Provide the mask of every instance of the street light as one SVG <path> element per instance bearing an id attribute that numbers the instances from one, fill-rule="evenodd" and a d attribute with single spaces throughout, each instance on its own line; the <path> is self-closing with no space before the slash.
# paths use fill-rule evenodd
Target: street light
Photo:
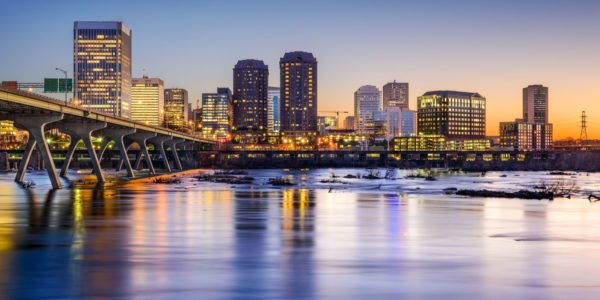
<path id="1" fill-rule="evenodd" d="M 65 100 L 65 105 L 69 104 L 68 103 L 67 96 L 68 91 L 67 86 L 68 86 L 67 83 L 68 79 L 67 76 L 67 71 L 57 67 L 57 68 L 54 69 L 61 72 L 64 74 L 64 82 Z"/>

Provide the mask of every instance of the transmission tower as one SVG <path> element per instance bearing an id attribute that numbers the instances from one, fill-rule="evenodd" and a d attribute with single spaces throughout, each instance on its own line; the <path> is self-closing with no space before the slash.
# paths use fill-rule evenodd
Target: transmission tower
<path id="1" fill-rule="evenodd" d="M 580 142 L 583 145 L 588 138 L 587 133 L 587 127 L 586 112 L 582 110 L 581 121 Z"/>

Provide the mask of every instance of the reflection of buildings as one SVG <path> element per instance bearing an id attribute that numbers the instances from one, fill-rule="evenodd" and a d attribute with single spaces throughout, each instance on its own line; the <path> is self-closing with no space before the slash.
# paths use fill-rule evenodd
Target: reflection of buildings
<path id="1" fill-rule="evenodd" d="M 2 273 L 10 274 L 8 280 L 2 282 L 10 282 L 3 294 L 9 299 L 26 298 L 44 298 L 44 294 L 63 299 L 99 297 L 113 298 L 126 292 L 128 267 L 119 262 L 126 261 L 127 248 L 125 244 L 129 245 L 130 240 L 124 236 L 126 232 L 118 219 L 129 212 L 129 207 L 115 198 L 117 190 L 90 187 L 82 188 L 76 187 L 71 190 L 50 191 L 43 196 L 36 190 L 26 190 L 27 201 L 20 204 L 25 206 L 25 214 L 20 214 L 14 223 L 23 222 L 26 226 L 15 226 L 19 229 L 9 236 L 11 244 L 20 246 L 7 253 L 0 249 L 0 257 L 4 263 Z M 4 245 L 5 232 L 0 232 L 0 247 Z M 10 253 L 10 260 L 3 260 L 3 255 Z M 1 213 L 7 211 L 5 207 L 0 213 L 0 218 L 4 218 Z"/>
<path id="2" fill-rule="evenodd" d="M 131 101 L 131 57 L 132 43 L 131 30 L 120 22 L 74 22 L 74 97 L 77 104 L 84 108 L 123 117 L 130 117 Z"/>

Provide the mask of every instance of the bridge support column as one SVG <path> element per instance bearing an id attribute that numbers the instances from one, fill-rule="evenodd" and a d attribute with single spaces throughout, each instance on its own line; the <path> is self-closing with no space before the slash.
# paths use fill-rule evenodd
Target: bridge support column
<path id="1" fill-rule="evenodd" d="M 156 136 L 156 133 L 147 133 L 139 132 L 133 134 L 129 136 L 130 139 L 139 145 L 142 154 L 148 165 L 151 174 L 155 174 L 155 170 L 152 163 L 151 158 L 148 152 L 146 144 L 148 139 L 152 138 Z"/>
<path id="2" fill-rule="evenodd" d="M 29 163 L 31 156 L 36 145 L 35 139 L 31 137 L 30 137 L 27 142 L 23 155 L 22 159 L 18 166 L 17 174 L 15 180 L 15 181 L 19 183 L 23 183 L 26 170 L 27 167 Z"/>
<path id="3" fill-rule="evenodd" d="M 166 141 L 166 143 L 171 150 L 171 152 L 174 158 L 174 168 L 178 169 L 179 170 L 183 170 L 179 156 L 177 152 L 176 145 L 185 141 L 184 139 L 171 139 L 173 140 Z"/>
<path id="4" fill-rule="evenodd" d="M 60 131 L 68 134 L 71 138 L 71 142 L 68 154 L 61 170 L 61 176 L 65 176 L 73 156 L 76 146 L 81 139 L 83 141 L 93 166 L 93 173 L 96 175 L 98 182 L 105 182 L 105 178 L 101 168 L 100 163 L 92 142 L 92 132 L 105 128 L 108 125 L 104 122 L 64 122 L 56 126 Z"/>
<path id="5" fill-rule="evenodd" d="M 148 142 L 154 145 L 160 152 L 165 168 L 168 173 L 171 173 L 171 167 L 167 157 L 166 154 L 164 147 L 164 143 L 167 141 L 172 140 L 172 136 L 157 136 L 148 140 Z"/>
<path id="6" fill-rule="evenodd" d="M 121 171 L 124 163 L 125 163 L 125 159 L 129 160 L 129 159 L 128 155 L 126 155 L 121 157 L 116 169 L 117 172 Z M 127 150 L 128 152 L 131 146 L 134 142 L 128 139 L 124 138 L 125 154 L 127 154 Z M 136 153 L 136 157 L 137 159 L 137 155 Z M 130 165 L 131 167 L 131 163 L 130 161 Z M 135 167 L 132 168 L 135 169 Z"/>
<path id="7" fill-rule="evenodd" d="M 109 139 L 115 141 L 115 147 L 119 150 L 120 154 L 120 158 L 119 166 L 117 166 L 117 171 L 120 171 L 122 165 L 125 164 L 126 169 L 128 177 L 134 177 L 133 169 L 132 168 L 131 163 L 128 157 L 127 152 L 129 145 L 126 146 L 124 140 L 125 136 L 133 134 L 136 132 L 136 129 L 130 128 L 112 128 L 103 130 L 104 135 Z"/>
<path id="8" fill-rule="evenodd" d="M 59 121 L 63 119 L 63 114 L 57 115 L 17 115 L 12 118 L 17 126 L 26 130 L 29 132 L 29 140 L 33 140 L 31 143 L 28 141 L 29 148 L 24 155 L 19 167 L 22 171 L 17 173 L 15 180 L 22 183 L 23 176 L 28 164 L 34 146 L 37 146 L 38 149 L 46 166 L 46 169 L 53 188 L 58 189 L 62 188 L 62 185 L 57 174 L 54 162 L 51 155 L 50 150 L 45 138 L 45 128 L 48 124 Z"/>

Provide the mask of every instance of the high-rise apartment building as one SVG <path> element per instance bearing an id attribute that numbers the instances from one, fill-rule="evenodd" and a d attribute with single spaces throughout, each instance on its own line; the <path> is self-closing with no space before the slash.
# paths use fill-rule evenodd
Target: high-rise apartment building
<path id="1" fill-rule="evenodd" d="M 230 124 L 231 120 L 230 115 L 230 106 L 232 99 L 232 94 L 230 88 L 218 88 L 216 93 L 202 93 L 202 116 L 201 120 L 202 128 L 202 134 L 207 137 L 226 138 L 230 130 Z"/>
<path id="2" fill-rule="evenodd" d="M 236 132 L 241 131 L 266 131 L 268 127 L 268 66 L 261 60 L 248 59 L 238 61 L 233 70 L 233 101 L 232 105 L 233 113 L 233 126 L 232 130 Z"/>
<path id="3" fill-rule="evenodd" d="M 531 85 L 523 89 L 523 119 L 517 119 L 513 122 L 500 122 L 500 146 L 517 150 L 547 150 L 551 148 L 553 144 L 553 128 L 552 124 L 548 123 L 548 88 L 541 85 Z"/>
<path id="4" fill-rule="evenodd" d="M 132 43 L 131 30 L 120 22 L 83 22 L 79 21 L 74 23 L 74 96 L 77 104 L 86 109 L 128 118 L 131 116 L 131 77 L 132 59 L 131 55 Z"/>
<path id="5" fill-rule="evenodd" d="M 280 130 L 280 87 L 268 87 L 268 128 L 269 132 L 279 132 Z"/>
<path id="6" fill-rule="evenodd" d="M 317 61 L 312 53 L 296 51 L 285 53 L 280 60 L 281 110 L 281 129 L 285 134 L 297 132 L 301 134 L 305 133 L 312 134 L 316 133 L 317 129 Z"/>
<path id="7" fill-rule="evenodd" d="M 164 119 L 165 127 L 171 129 L 183 131 L 188 127 L 187 121 L 188 115 L 188 94 L 187 90 L 180 88 L 173 88 L 169 89 L 164 89 Z"/>
<path id="8" fill-rule="evenodd" d="M 374 125 L 373 121 L 375 113 L 381 111 L 381 94 L 378 88 L 372 85 L 366 85 L 359 88 L 354 94 L 354 108 L 355 124 L 354 129 L 361 134 L 370 134 Z"/>
<path id="9" fill-rule="evenodd" d="M 478 93 L 450 91 L 432 91 L 426 93 L 422 96 L 418 97 L 418 118 L 417 125 L 419 134 L 430 135 L 440 135 L 450 139 L 481 139 L 485 138 L 486 128 L 486 99 Z"/>
<path id="10" fill-rule="evenodd" d="M 539 123 L 544 124 L 548 123 L 548 88 L 541 85 L 530 85 L 530 86 L 523 88 L 523 120 L 528 123 Z"/>
<path id="11" fill-rule="evenodd" d="M 388 83 L 383 86 L 383 106 L 384 108 L 389 106 L 398 107 L 405 110 L 409 109 L 409 84 L 395 81 Z"/>
<path id="12" fill-rule="evenodd" d="M 131 98 L 131 119 L 137 121 L 150 125 L 159 126 L 163 126 L 164 108 L 164 82 L 159 78 L 149 78 L 145 76 L 142 78 L 136 78 L 132 79 Z"/>

